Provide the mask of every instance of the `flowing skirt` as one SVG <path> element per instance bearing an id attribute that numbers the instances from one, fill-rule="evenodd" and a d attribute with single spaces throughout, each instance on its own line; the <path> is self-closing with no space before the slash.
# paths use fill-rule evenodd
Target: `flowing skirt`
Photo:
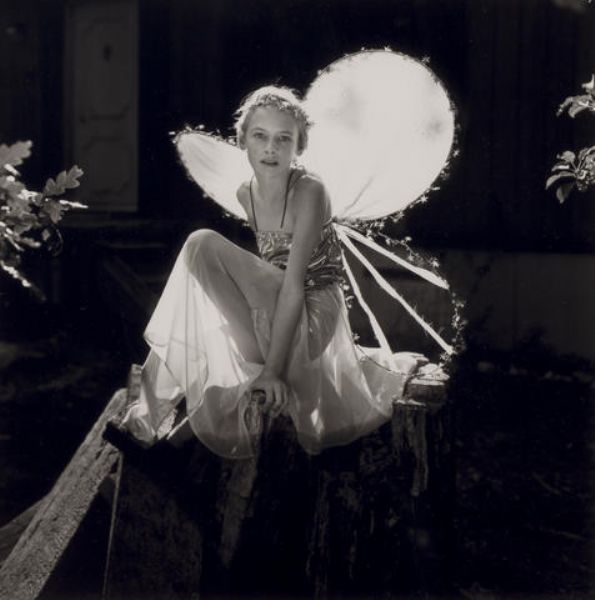
<path id="1" fill-rule="evenodd" d="M 190 426 L 198 438 L 215 453 L 228 458 L 246 458 L 253 454 L 251 439 L 244 420 L 244 413 L 251 400 L 247 390 L 261 370 L 267 353 L 277 298 L 284 276 L 283 270 L 240 248 L 213 231 L 199 230 L 190 235 L 183 247 L 145 332 L 145 338 L 151 349 L 142 373 L 140 398 L 125 417 L 125 425 L 140 439 L 153 440 L 160 425 L 181 398 L 185 397 Z M 365 351 L 353 342 L 343 295 L 339 285 L 334 285 L 308 291 L 287 361 L 285 379 L 290 391 L 287 411 L 295 426 L 299 441 L 307 452 L 317 453 L 328 447 L 346 444 L 372 431 L 391 418 L 394 401 L 402 395 L 405 383 L 417 364 L 415 355 L 396 355 L 397 361 L 381 354 L 378 349 Z"/>

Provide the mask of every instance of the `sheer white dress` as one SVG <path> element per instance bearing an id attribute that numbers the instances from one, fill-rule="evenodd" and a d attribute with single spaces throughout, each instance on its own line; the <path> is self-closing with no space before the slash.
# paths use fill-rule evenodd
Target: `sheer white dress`
<path id="1" fill-rule="evenodd" d="M 227 458 L 247 458 L 254 452 L 243 415 L 250 400 L 247 388 L 260 372 L 269 346 L 271 325 L 291 245 L 291 234 L 283 231 L 256 231 L 260 257 L 242 249 L 212 230 L 200 230 L 191 234 L 185 242 L 145 332 L 150 351 L 142 372 L 141 395 L 125 417 L 125 425 L 139 440 L 154 440 L 159 426 L 181 398 L 185 396 L 190 426 L 197 437 L 214 452 Z M 377 349 L 363 349 L 354 343 L 341 286 L 342 254 L 333 223 L 329 222 L 324 227 L 307 269 L 305 301 L 286 366 L 285 379 L 291 391 L 287 411 L 295 425 L 299 442 L 308 453 L 317 453 L 328 447 L 346 444 L 370 432 L 391 418 L 394 401 L 401 397 L 406 382 L 418 362 L 405 352 L 391 362 Z"/>

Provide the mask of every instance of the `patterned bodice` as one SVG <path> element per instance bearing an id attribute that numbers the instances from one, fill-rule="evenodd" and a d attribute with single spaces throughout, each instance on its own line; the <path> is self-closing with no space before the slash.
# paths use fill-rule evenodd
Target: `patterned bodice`
<path id="1" fill-rule="evenodd" d="M 341 248 L 332 221 L 323 226 L 321 240 L 314 250 L 307 267 L 305 286 L 308 290 L 321 288 L 341 281 L 343 272 Z M 260 255 L 266 261 L 282 269 L 286 269 L 292 240 L 292 233 L 280 231 L 256 231 L 255 235 Z"/>

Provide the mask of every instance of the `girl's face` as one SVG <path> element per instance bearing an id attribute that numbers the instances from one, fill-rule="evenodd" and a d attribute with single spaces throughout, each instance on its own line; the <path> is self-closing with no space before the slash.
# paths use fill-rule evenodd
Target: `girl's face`
<path id="1" fill-rule="evenodd" d="M 298 133 L 298 126 L 293 116 L 274 107 L 257 107 L 248 118 L 247 126 L 243 146 L 247 152 L 249 161 L 255 172 L 262 174 L 272 174 L 284 172 L 290 168 L 291 164 L 297 153 Z"/>

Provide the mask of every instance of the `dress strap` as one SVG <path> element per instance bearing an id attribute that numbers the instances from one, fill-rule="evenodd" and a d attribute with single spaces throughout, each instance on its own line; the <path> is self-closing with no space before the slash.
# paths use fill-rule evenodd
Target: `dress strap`
<path id="1" fill-rule="evenodd" d="M 291 171 L 287 179 L 284 202 L 284 207 L 280 227 L 281 231 L 283 227 L 287 209 L 289 190 L 294 186 L 290 185 L 293 174 L 296 171 Z M 258 231 L 257 221 L 256 216 L 253 195 L 252 187 L 254 176 L 252 176 L 249 186 L 250 199 L 255 231 Z M 294 180 L 294 184 L 302 175 L 303 174 L 299 174 Z"/>
<path id="2" fill-rule="evenodd" d="M 287 179 L 286 186 L 285 194 L 284 205 L 283 213 L 280 226 L 280 230 L 282 230 L 283 229 L 284 221 L 286 215 L 288 196 L 290 188 L 290 182 L 293 172 L 290 172 L 290 173 Z"/>
<path id="3" fill-rule="evenodd" d="M 288 200 L 288 196 L 291 189 L 304 174 L 304 170 L 300 168 L 291 171 L 287 181 L 286 188 L 284 208 L 281 222 L 280 229 L 283 229 L 284 221 L 286 213 Z M 293 182 L 291 181 L 294 173 L 298 172 L 298 175 L 293 178 Z"/>
<path id="4" fill-rule="evenodd" d="M 255 231 L 258 231 L 258 229 L 255 211 L 254 203 L 253 199 L 252 184 L 254 179 L 253 175 L 250 181 L 249 187 L 251 206 L 252 211 L 253 215 L 254 227 Z"/>

